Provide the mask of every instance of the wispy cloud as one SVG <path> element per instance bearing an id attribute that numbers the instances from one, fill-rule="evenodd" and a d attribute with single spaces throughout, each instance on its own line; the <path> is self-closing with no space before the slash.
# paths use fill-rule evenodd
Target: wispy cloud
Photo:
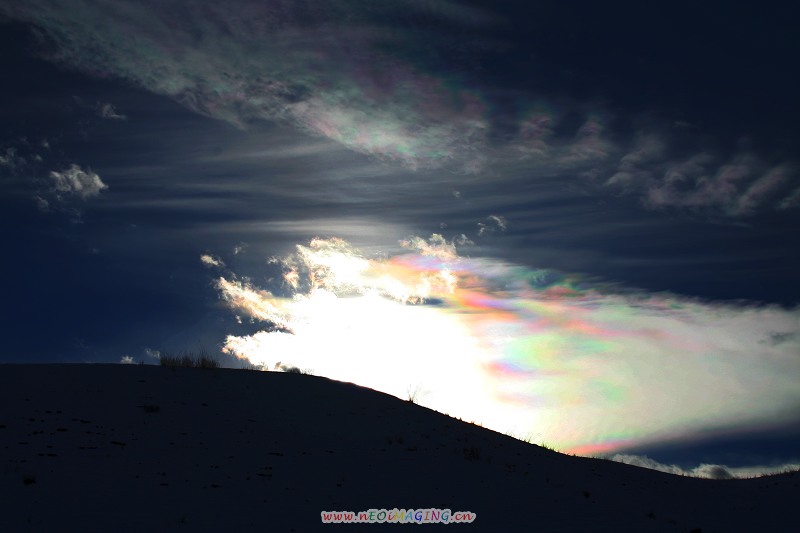
<path id="1" fill-rule="evenodd" d="M 606 186 L 641 197 L 643 205 L 654 209 L 681 208 L 733 218 L 747 217 L 760 212 L 785 208 L 792 204 L 790 192 L 786 189 L 797 175 L 788 163 L 770 167 L 753 153 L 740 153 L 725 161 L 707 152 L 701 152 L 676 161 L 667 144 L 660 137 L 649 137 L 639 141 L 637 148 L 620 159 L 616 171 L 605 182 Z"/>
<path id="2" fill-rule="evenodd" d="M 677 465 L 664 464 L 642 455 L 620 454 L 614 454 L 608 459 L 619 462 L 678 475 L 715 479 L 748 478 L 763 475 L 775 474 L 800 469 L 800 462 L 796 462 L 777 465 L 756 465 L 744 467 L 730 467 L 726 465 L 712 464 L 701 464 L 693 468 L 683 468 Z"/>
<path id="3" fill-rule="evenodd" d="M 653 164 L 662 161 L 666 147 L 658 137 L 645 137 L 638 140 L 636 149 L 622 157 L 619 161 L 617 171 L 607 180 L 606 185 L 617 185 L 627 189 L 642 183 L 647 183 L 654 179 L 653 170 Z"/>
<path id="4" fill-rule="evenodd" d="M 478 225 L 478 236 L 484 237 L 497 231 L 502 232 L 506 230 L 508 223 L 504 217 L 497 215 L 491 215 L 487 217 L 485 222 L 479 222 Z"/>
<path id="5" fill-rule="evenodd" d="M 118 112 L 115 107 L 112 103 L 105 103 L 97 102 L 95 109 L 98 115 L 102 118 L 113 120 L 127 120 L 127 116 Z"/>
<path id="6" fill-rule="evenodd" d="M 47 44 L 45 55 L 96 76 L 125 79 L 155 93 L 171 97 L 196 112 L 245 128 L 264 119 L 291 124 L 304 132 L 330 140 L 350 150 L 416 170 L 441 169 L 442 175 L 501 174 L 506 165 L 525 165 L 533 176 L 560 173 L 577 187 L 583 178 L 609 186 L 589 188 L 599 195 L 622 193 L 638 196 L 646 209 L 684 209 L 739 219 L 770 210 L 795 208 L 798 176 L 791 161 L 766 164 L 750 153 L 719 152 L 691 129 L 698 140 L 694 155 L 676 148 L 690 132 L 683 121 L 652 127 L 634 134 L 626 133 L 602 105 L 579 102 L 562 103 L 560 111 L 540 94 L 519 95 L 521 107 L 526 108 L 508 128 L 508 118 L 494 112 L 498 88 L 468 75 L 474 64 L 452 64 L 453 75 L 415 60 L 420 41 L 430 45 L 430 55 L 447 54 L 453 45 L 483 51 L 482 29 L 495 29 L 496 20 L 488 14 L 448 1 L 380 3 L 365 9 L 359 1 L 320 2 L 306 10 L 293 9 L 288 3 L 236 0 L 224 9 L 211 2 L 174 2 L 169 5 L 152 1 L 135 4 L 119 0 L 66 4 L 52 0 L 34 0 L 22 3 L 0 5 L 0 13 L 37 25 Z M 407 32 L 397 28 L 397 18 L 412 12 L 437 19 L 437 31 L 419 27 Z M 102 103 L 97 112 L 108 118 L 122 118 L 113 105 Z M 458 35 L 466 26 L 479 37 L 466 44 Z M 503 125 L 513 132 L 502 140 L 492 137 L 492 131 Z"/>
<path id="7" fill-rule="evenodd" d="M 284 311 L 271 301 L 275 298 L 270 292 L 253 287 L 249 281 L 228 280 L 220 276 L 216 281 L 215 285 L 221 297 L 231 309 L 261 321 L 270 322 L 280 327 L 288 328 L 289 324 Z"/>
<path id="8" fill-rule="evenodd" d="M 574 142 L 569 145 L 566 151 L 567 153 L 561 157 L 559 162 L 563 164 L 594 163 L 600 162 L 608 158 L 613 147 L 612 143 L 606 138 L 606 126 L 603 120 L 598 116 L 590 116 L 587 120 L 578 130 L 575 137 Z"/>
<path id="9" fill-rule="evenodd" d="M 42 140 L 42 145 L 38 145 L 27 138 L 23 136 L 9 141 L 0 142 L 0 173 L 16 176 L 28 174 L 40 165 L 43 160 L 40 148 L 48 148 L 43 145 L 48 141 Z"/>
<path id="10" fill-rule="evenodd" d="M 17 149 L 13 147 L 7 147 L 4 151 L 0 151 L 0 167 L 4 167 L 13 171 L 25 163 L 24 158 L 20 157 L 17 152 Z"/>
<path id="11" fill-rule="evenodd" d="M 217 268 L 225 266 L 224 262 L 220 259 L 209 254 L 202 254 L 200 257 L 200 261 L 205 265 L 211 267 L 217 267 Z"/>
<path id="12" fill-rule="evenodd" d="M 174 97 L 195 111 L 242 126 L 257 119 L 287 120 L 310 132 L 336 140 L 353 150 L 400 162 L 414 168 L 456 164 L 474 164 L 470 151 L 484 143 L 485 122 L 481 102 L 468 91 L 455 92 L 439 80 L 387 54 L 383 45 L 388 42 L 406 43 L 409 37 L 391 28 L 392 14 L 421 8 L 416 3 L 404 2 L 363 10 L 358 2 L 322 3 L 304 13 L 278 3 L 240 1 L 229 9 L 219 9 L 211 2 L 199 11 L 192 2 L 181 2 L 183 10 L 153 2 L 135 6 L 121 1 L 104 4 L 87 3 L 66 7 L 56 2 L 41 0 L 18 6 L 0 6 L 6 15 L 31 21 L 44 30 L 55 46 L 51 57 L 97 75 L 127 78 L 154 92 Z M 479 24 L 474 11 L 447 1 L 435 1 L 437 16 L 447 24 Z"/>
<path id="13" fill-rule="evenodd" d="M 795 208 L 800 207 L 800 188 L 796 188 L 778 204 L 778 209 L 782 210 L 791 209 Z"/>

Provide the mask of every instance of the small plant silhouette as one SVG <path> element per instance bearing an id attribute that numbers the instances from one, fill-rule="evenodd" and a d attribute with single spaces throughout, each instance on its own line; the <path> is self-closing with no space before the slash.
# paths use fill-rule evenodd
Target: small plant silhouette
<path id="1" fill-rule="evenodd" d="M 199 354 L 196 356 L 189 352 L 185 352 L 180 355 L 163 354 L 160 358 L 160 366 L 171 368 L 201 368 L 212 369 L 220 367 L 220 363 L 209 355 L 205 350 L 201 350 Z"/>
<path id="2" fill-rule="evenodd" d="M 463 453 L 466 460 L 472 461 L 476 461 L 480 460 L 480 449 L 476 447 L 472 446 L 468 448 L 464 448 Z"/>
<path id="3" fill-rule="evenodd" d="M 407 400 L 414 404 L 419 404 L 419 401 L 423 398 L 424 392 L 421 386 L 417 385 L 418 386 L 409 386 L 407 389 Z"/>

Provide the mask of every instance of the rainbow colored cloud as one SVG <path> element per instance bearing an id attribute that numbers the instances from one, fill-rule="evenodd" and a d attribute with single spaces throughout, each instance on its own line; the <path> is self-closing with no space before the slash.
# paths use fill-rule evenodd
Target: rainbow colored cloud
<path id="1" fill-rule="evenodd" d="M 795 419 L 800 397 L 794 378 L 800 370 L 798 357 L 799 311 L 734 303 L 705 302 L 669 294 L 648 294 L 611 285 L 591 284 L 579 277 L 507 264 L 490 258 L 461 258 L 454 244 L 435 234 L 429 241 L 414 237 L 405 241 L 406 253 L 383 259 L 369 259 L 340 239 L 316 239 L 287 258 L 276 259 L 285 272 L 278 295 L 241 280 L 220 277 L 216 287 L 232 311 L 266 325 L 250 336 L 227 336 L 224 350 L 270 368 L 277 362 L 314 370 L 317 374 L 354 382 L 404 398 L 410 386 L 424 392 L 424 405 L 500 431 L 541 436 L 546 442 L 568 452 L 583 454 L 620 451 L 630 446 L 675 439 L 690 439 L 704 431 L 743 432 Z"/>

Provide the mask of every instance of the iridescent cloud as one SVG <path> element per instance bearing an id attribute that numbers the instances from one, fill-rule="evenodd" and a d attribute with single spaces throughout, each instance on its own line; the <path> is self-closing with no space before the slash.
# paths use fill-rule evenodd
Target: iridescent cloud
<path id="1" fill-rule="evenodd" d="M 264 2 L 240 0 L 224 7 L 215 3 L 175 2 L 168 6 L 160 2 L 83 2 L 71 5 L 45 0 L 36 0 L 18 5 L 0 5 L 0 14 L 32 22 L 44 31 L 50 46 L 47 55 L 53 60 L 65 63 L 96 76 L 127 79 L 150 91 L 172 97 L 196 112 L 242 126 L 257 120 L 286 121 L 312 133 L 328 137 L 353 150 L 399 162 L 413 168 L 451 165 L 476 169 L 486 130 L 485 110 L 480 98 L 470 91 L 430 75 L 386 52 L 387 45 L 402 48 L 416 39 L 392 28 L 398 14 L 406 16 L 409 9 L 434 15 L 445 24 L 480 24 L 474 10 L 445 1 L 377 3 L 366 10 L 361 2 L 316 2 L 303 9 L 291 2 Z"/>
<path id="2" fill-rule="evenodd" d="M 95 76 L 127 80 L 150 91 L 173 98 L 194 111 L 244 128 L 263 120 L 286 123 L 311 134 L 328 138 L 351 150 L 413 169 L 441 169 L 459 175 L 501 173 L 505 165 L 526 165 L 531 175 L 560 172 L 579 186 L 581 177 L 613 188 L 593 188 L 596 195 L 620 191 L 640 197 L 642 206 L 653 209 L 677 208 L 739 218 L 770 210 L 796 208 L 797 173 L 791 161 L 762 164 L 746 153 L 719 153 L 699 140 L 696 154 L 680 153 L 674 145 L 687 141 L 686 127 L 677 132 L 658 124 L 631 136 L 602 105 L 571 101 L 567 94 L 559 109 L 539 94 L 514 94 L 519 113 L 510 118 L 497 111 L 509 89 L 474 77 L 474 68 L 490 68 L 494 57 L 481 46 L 500 22 L 493 15 L 444 0 L 379 2 L 317 0 L 312 2 L 233 0 L 224 4 L 181 0 L 171 2 L 107 0 L 66 3 L 53 0 L 34 0 L 0 4 L 0 14 L 36 25 L 45 45 L 45 56 Z M 122 118 L 109 103 L 98 110 L 103 117 Z M 506 128 L 512 133 L 500 139 L 491 133 Z M 431 58 L 437 58 L 447 66 L 432 67 Z M 466 28 L 475 39 L 462 39 Z M 624 117 L 639 123 L 642 118 Z"/>
<path id="3" fill-rule="evenodd" d="M 634 445 L 693 437 L 703 432 L 743 432 L 796 419 L 800 395 L 794 379 L 800 369 L 798 337 L 800 318 L 799 310 L 739 303 L 704 302 L 669 294 L 649 294 L 486 258 L 460 258 L 454 244 L 435 234 L 431 239 L 410 238 L 405 241 L 406 253 L 383 259 L 369 259 L 343 241 L 316 239 L 285 259 L 276 259 L 286 275 L 271 292 L 238 280 L 218 279 L 218 290 L 231 309 L 265 325 L 252 335 L 227 337 L 223 350 L 270 368 L 278 361 L 338 379 L 352 381 L 405 398 L 410 385 L 424 392 L 424 405 L 500 431 L 536 435 L 563 451 L 584 454 L 618 451 Z"/>

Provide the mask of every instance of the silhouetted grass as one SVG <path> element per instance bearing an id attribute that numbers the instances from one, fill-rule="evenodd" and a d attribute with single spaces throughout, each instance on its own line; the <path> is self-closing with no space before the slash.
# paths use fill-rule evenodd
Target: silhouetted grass
<path id="1" fill-rule="evenodd" d="M 201 368 L 212 369 L 220 367 L 220 362 L 208 355 L 207 351 L 201 350 L 199 354 L 195 355 L 189 352 L 185 352 L 179 355 L 163 354 L 160 357 L 160 366 L 171 368 Z"/>

